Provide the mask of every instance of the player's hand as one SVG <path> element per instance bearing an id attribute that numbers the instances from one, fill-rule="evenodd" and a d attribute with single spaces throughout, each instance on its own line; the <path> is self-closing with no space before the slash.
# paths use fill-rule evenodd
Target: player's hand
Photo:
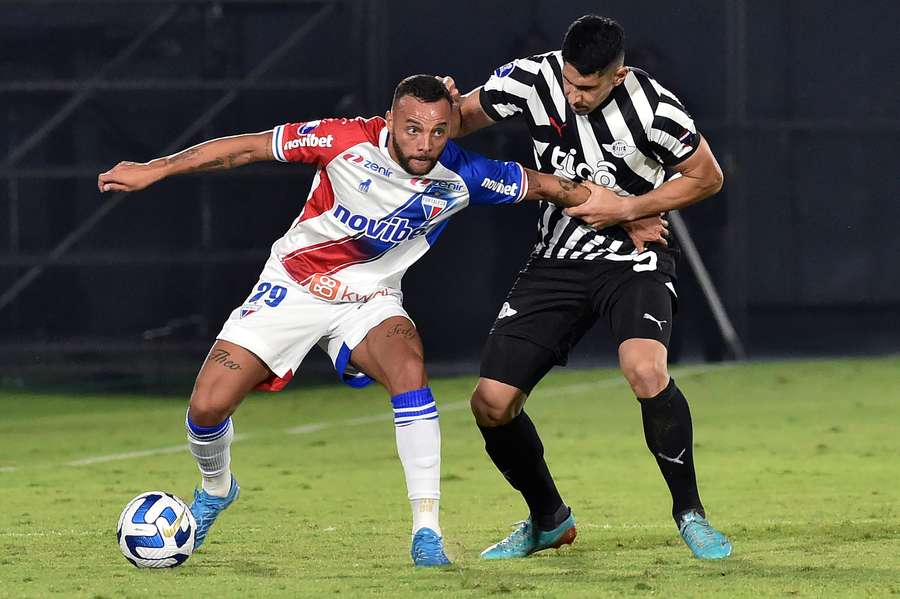
<path id="1" fill-rule="evenodd" d="M 628 200 L 619 196 L 611 190 L 589 181 L 585 181 L 581 183 L 590 190 L 590 197 L 580 205 L 565 209 L 565 213 L 570 217 L 579 219 L 588 225 L 598 230 L 630 220 L 628 213 Z"/>
<path id="2" fill-rule="evenodd" d="M 150 163 L 139 163 L 124 161 L 119 163 L 114 167 L 98 176 L 98 189 L 102 192 L 132 192 L 141 190 L 161 179 L 163 175 L 160 168 Z"/>
<path id="3" fill-rule="evenodd" d="M 440 79 L 449 92 L 451 97 L 453 107 L 458 106 L 461 100 L 461 95 L 457 87 L 453 78 L 449 76 L 445 76 Z"/>
<path id="4" fill-rule="evenodd" d="M 660 215 L 621 223 L 621 226 L 625 229 L 636 248 L 639 253 L 644 251 L 645 247 L 645 243 L 660 243 L 665 246 L 669 245 L 666 238 L 669 234 L 668 227 L 669 223 Z"/>

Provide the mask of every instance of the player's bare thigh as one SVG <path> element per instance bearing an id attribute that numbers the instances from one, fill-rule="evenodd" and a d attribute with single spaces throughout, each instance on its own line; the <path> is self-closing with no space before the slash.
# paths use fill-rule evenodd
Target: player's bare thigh
<path id="1" fill-rule="evenodd" d="M 494 427 L 504 425 L 513 419 L 521 412 L 528 397 L 525 392 L 511 385 L 488 378 L 480 378 L 470 400 L 470 406 L 478 424 L 484 427 Z"/>
<path id="2" fill-rule="evenodd" d="M 424 365 L 424 352 L 421 339 L 413 323 L 409 319 L 395 315 L 369 330 L 364 340 L 354 348 L 351 354 L 351 364 L 384 386 L 392 396 L 427 386 L 428 380 Z"/>
<path id="3" fill-rule="evenodd" d="M 240 346 L 224 340 L 217 340 L 212 347 L 197 377 L 191 397 L 189 413 L 192 421 L 199 426 L 215 426 L 231 415 L 246 395 L 257 385 L 271 376 L 271 371 L 255 354 Z"/>

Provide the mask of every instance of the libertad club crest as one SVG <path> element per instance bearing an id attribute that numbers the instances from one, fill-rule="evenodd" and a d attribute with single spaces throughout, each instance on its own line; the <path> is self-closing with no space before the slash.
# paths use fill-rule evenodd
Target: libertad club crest
<path id="1" fill-rule="evenodd" d="M 636 147 L 630 145 L 623 140 L 616 140 L 610 144 L 603 144 L 602 148 L 617 158 L 623 158 L 633 153 L 636 149 Z"/>

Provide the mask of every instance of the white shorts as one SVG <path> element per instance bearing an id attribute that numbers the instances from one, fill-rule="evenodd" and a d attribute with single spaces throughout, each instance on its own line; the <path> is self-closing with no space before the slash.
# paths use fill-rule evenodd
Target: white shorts
<path id="1" fill-rule="evenodd" d="M 352 387 L 363 387 L 373 382 L 371 378 L 355 370 L 349 363 L 351 351 L 362 341 L 370 330 L 390 317 L 399 316 L 412 320 L 402 306 L 402 295 L 399 291 L 380 294 L 366 302 L 332 303 L 312 295 L 290 278 L 276 258 L 269 258 L 259 280 L 243 305 L 233 310 L 217 337 L 243 347 L 258 356 L 275 375 L 257 388 L 274 391 L 282 389 L 296 373 L 302 361 L 315 344 L 320 346 L 330 357 L 341 380 Z"/>

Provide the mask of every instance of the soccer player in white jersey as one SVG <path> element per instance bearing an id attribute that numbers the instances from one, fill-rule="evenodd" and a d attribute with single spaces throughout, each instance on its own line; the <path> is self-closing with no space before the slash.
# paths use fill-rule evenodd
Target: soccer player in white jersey
<path id="1" fill-rule="evenodd" d="M 448 565 L 438 519 L 440 451 L 438 412 L 423 363 L 423 347 L 415 326 L 403 307 L 400 281 L 407 268 L 427 252 L 454 213 L 472 204 L 504 204 L 540 199 L 574 207 L 589 198 L 589 189 L 566 180 L 526 169 L 517 163 L 489 160 L 460 148 L 448 140 L 452 104 L 448 90 L 433 76 L 417 75 L 400 82 L 385 118 L 330 119 L 287 124 L 265 132 L 215 139 L 147 163 L 122 162 L 98 177 L 100 191 L 137 191 L 169 176 L 188 172 L 224 169 L 266 160 L 315 164 L 318 168 L 303 210 L 282 238 L 276 241 L 260 277 L 245 301 L 228 317 L 196 379 L 186 419 L 190 450 L 198 463 L 203 482 L 190 507 L 197 520 L 196 545 L 200 547 L 216 517 L 236 499 L 240 490 L 230 468 L 230 446 L 234 433 L 231 415 L 252 388 L 279 390 L 293 377 L 306 354 L 317 345 L 329 354 L 341 379 L 355 388 L 377 381 L 388 390 L 393 408 L 397 448 L 404 471 L 413 515 L 411 559 L 419 566 Z"/>
<path id="2" fill-rule="evenodd" d="M 640 404 L 646 442 L 672 495 L 672 515 L 684 541 L 698 559 L 720 559 L 732 554 L 731 542 L 708 522 L 698 491 L 693 459 L 692 422 L 688 402 L 667 371 L 667 351 L 675 307 L 675 251 L 657 242 L 642 247 L 627 238 L 628 221 L 684 207 L 713 195 L 722 187 L 723 176 L 713 154 L 678 98 L 643 71 L 625 66 L 624 31 L 613 19 L 588 14 L 570 25 L 560 50 L 516 60 L 495 70 L 485 84 L 461 98 L 449 79 L 459 112 L 460 135 L 522 115 L 532 138 L 538 170 L 605 186 L 582 206 L 567 210 L 545 202 L 539 222 L 539 240 L 502 306 L 483 353 L 481 377 L 470 401 L 489 456 L 511 485 L 523 495 L 531 514 L 513 534 L 482 552 L 484 559 L 516 558 L 573 541 L 576 533 L 574 516 L 558 492 L 543 456 L 543 444 L 523 405 L 534 387 L 554 365 L 564 365 L 572 348 L 597 320 L 606 321 L 617 342 L 620 367 Z"/>

